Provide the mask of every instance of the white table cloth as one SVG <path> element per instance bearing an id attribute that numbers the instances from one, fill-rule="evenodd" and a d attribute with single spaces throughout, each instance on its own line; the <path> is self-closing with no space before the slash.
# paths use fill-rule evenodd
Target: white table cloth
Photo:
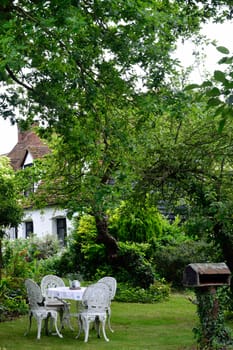
<path id="1" fill-rule="evenodd" d="M 81 301 L 82 299 L 83 294 L 86 288 L 87 287 L 80 287 L 80 289 L 72 289 L 69 287 L 54 287 L 52 288 L 48 288 L 47 292 L 48 296 L 49 297 L 63 299 L 70 299 L 72 300 Z"/>

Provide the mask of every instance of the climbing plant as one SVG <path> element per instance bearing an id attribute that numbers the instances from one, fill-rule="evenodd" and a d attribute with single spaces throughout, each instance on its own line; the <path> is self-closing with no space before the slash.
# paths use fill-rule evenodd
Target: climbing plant
<path id="1" fill-rule="evenodd" d="M 197 313 L 199 317 L 199 326 L 193 330 L 197 340 L 198 345 L 198 349 L 203 350 L 224 350 L 229 349 L 229 346 L 233 346 L 233 339 L 229 329 L 225 326 L 224 319 L 224 303 L 223 292 L 222 288 L 206 288 L 197 288 L 195 292 L 197 300 Z"/>

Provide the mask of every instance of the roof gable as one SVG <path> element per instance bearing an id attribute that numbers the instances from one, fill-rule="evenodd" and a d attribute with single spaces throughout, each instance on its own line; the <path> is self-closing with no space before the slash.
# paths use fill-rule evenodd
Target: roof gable
<path id="1" fill-rule="evenodd" d="M 11 151 L 7 155 L 11 162 L 12 167 L 16 170 L 20 169 L 24 165 L 29 162 L 29 156 L 31 161 L 42 157 L 50 152 L 49 148 L 36 134 L 36 133 L 31 130 L 23 132 L 19 132 L 18 141 L 17 143 Z"/>
<path id="2" fill-rule="evenodd" d="M 33 158 L 30 152 L 27 150 L 26 153 L 25 157 L 21 165 L 21 167 L 25 167 L 32 164 L 33 162 Z"/>

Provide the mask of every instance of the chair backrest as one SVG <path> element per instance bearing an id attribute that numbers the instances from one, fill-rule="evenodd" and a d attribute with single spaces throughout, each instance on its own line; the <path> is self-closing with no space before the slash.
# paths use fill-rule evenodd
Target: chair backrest
<path id="1" fill-rule="evenodd" d="M 47 289 L 49 288 L 56 287 L 64 287 L 65 285 L 64 281 L 59 277 L 55 275 L 47 275 L 43 277 L 41 281 L 41 291 L 43 296 L 48 299 L 47 293 Z"/>
<path id="2" fill-rule="evenodd" d="M 29 304 L 31 309 L 34 310 L 38 309 L 41 307 L 43 307 L 43 301 L 44 299 L 42 295 L 41 290 L 38 284 L 31 279 L 26 279 L 25 282 L 25 287 L 26 287 Z"/>
<path id="3" fill-rule="evenodd" d="M 97 283 L 87 287 L 83 295 L 83 302 L 86 306 L 87 308 L 87 312 L 96 312 L 94 313 L 102 312 L 106 312 L 106 308 L 108 307 L 109 303 L 109 290 L 103 286 L 103 283 Z"/>
<path id="4" fill-rule="evenodd" d="M 110 295 L 110 300 L 113 300 L 115 296 L 117 287 L 117 282 L 115 278 L 110 276 L 105 276 L 107 277 L 104 277 L 98 280 L 98 282 L 104 283 L 109 287 Z"/>

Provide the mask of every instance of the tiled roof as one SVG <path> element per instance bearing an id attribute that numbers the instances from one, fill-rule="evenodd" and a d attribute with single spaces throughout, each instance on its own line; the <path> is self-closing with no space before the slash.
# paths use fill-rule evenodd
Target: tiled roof
<path id="1" fill-rule="evenodd" d="M 49 153 L 49 149 L 47 145 L 38 137 L 34 131 L 30 130 L 28 131 L 19 131 L 18 136 L 18 141 L 16 145 L 14 147 L 7 155 L 9 158 L 11 162 L 12 167 L 16 170 L 17 170 L 21 168 L 28 153 L 29 151 L 33 159 L 37 159 L 42 157 L 48 153 Z"/>

